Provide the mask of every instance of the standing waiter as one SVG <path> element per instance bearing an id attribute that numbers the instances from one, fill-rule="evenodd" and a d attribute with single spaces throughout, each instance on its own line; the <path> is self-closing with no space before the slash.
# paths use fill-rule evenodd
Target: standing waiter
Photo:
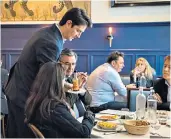
<path id="1" fill-rule="evenodd" d="M 67 12 L 62 18 L 58 25 L 54 23 L 52 26 L 44 28 L 34 34 L 31 38 L 26 44 L 18 60 L 11 69 L 8 82 L 5 91 L 8 101 L 8 107 L 9 111 L 8 118 L 7 133 L 7 137 L 13 138 L 17 138 L 28 137 L 29 133 L 24 133 L 24 128 L 28 128 L 24 123 L 24 109 L 27 97 L 28 97 L 30 90 L 32 84 L 41 66 L 45 63 L 51 61 L 56 61 L 58 58 L 63 48 L 63 44 L 65 40 L 71 40 L 76 38 L 80 38 L 81 34 L 85 31 L 87 27 L 91 27 L 92 25 L 90 18 L 86 14 L 84 10 L 77 8 L 73 8 Z M 27 131 L 29 132 L 29 129 Z"/>

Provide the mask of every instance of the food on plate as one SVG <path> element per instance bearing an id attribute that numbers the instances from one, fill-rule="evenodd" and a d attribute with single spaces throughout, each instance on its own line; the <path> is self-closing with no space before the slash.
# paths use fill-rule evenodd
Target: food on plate
<path id="1" fill-rule="evenodd" d="M 99 117 L 99 119 L 106 120 L 113 120 L 118 119 L 118 115 L 103 115 Z"/>
<path id="2" fill-rule="evenodd" d="M 157 114 L 163 115 L 167 115 L 167 111 L 161 110 L 157 110 Z"/>
<path id="3" fill-rule="evenodd" d="M 167 118 L 168 112 L 163 110 L 157 110 L 157 114 L 158 118 Z"/>
<path id="4" fill-rule="evenodd" d="M 117 125 L 118 124 L 111 122 L 107 122 L 101 121 L 97 123 L 97 126 L 103 129 L 115 129 Z"/>
<path id="5" fill-rule="evenodd" d="M 139 120 L 141 121 L 136 121 L 135 126 L 145 126 L 150 125 L 150 123 L 146 121 L 143 121 Z"/>

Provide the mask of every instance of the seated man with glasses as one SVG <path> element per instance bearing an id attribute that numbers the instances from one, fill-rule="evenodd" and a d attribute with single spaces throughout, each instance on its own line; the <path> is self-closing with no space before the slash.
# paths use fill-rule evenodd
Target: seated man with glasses
<path id="1" fill-rule="evenodd" d="M 71 106 L 74 110 L 76 114 L 76 118 L 83 116 L 85 111 L 85 107 L 83 106 L 87 106 L 90 105 L 92 99 L 91 96 L 88 91 L 83 92 L 79 94 L 75 94 L 67 92 L 67 90 L 72 89 L 73 85 L 72 83 L 73 77 L 74 76 L 72 76 L 76 66 L 77 58 L 77 54 L 71 50 L 67 48 L 64 48 L 61 53 L 59 58 L 59 62 L 66 66 L 66 77 L 65 81 L 66 81 L 64 86 L 65 86 L 66 93 L 66 97 L 67 101 Z M 85 83 L 87 79 L 87 73 L 79 72 L 78 75 L 79 82 L 80 84 L 80 88 L 82 88 Z"/>

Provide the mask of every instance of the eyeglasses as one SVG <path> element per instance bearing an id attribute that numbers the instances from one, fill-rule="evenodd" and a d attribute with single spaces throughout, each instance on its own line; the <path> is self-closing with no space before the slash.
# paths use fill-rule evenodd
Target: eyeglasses
<path id="1" fill-rule="evenodd" d="M 61 63 L 67 66 L 76 66 L 76 63 L 72 63 L 60 61 L 60 63 Z"/>

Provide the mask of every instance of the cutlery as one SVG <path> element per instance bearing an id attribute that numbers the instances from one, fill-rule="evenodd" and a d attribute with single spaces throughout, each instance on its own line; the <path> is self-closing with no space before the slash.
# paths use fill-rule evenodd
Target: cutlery
<path id="1" fill-rule="evenodd" d="M 104 135 L 116 134 L 118 132 L 115 131 L 113 132 L 104 132 L 103 136 Z"/>
<path id="2" fill-rule="evenodd" d="M 104 135 L 107 135 L 114 134 L 122 132 L 127 132 L 122 129 L 124 128 L 120 128 L 119 130 L 108 132 L 104 132 L 103 136 Z"/>
<path id="3" fill-rule="evenodd" d="M 150 134 L 160 136 L 158 137 L 163 137 L 158 133 L 156 133 L 150 132 Z"/>

